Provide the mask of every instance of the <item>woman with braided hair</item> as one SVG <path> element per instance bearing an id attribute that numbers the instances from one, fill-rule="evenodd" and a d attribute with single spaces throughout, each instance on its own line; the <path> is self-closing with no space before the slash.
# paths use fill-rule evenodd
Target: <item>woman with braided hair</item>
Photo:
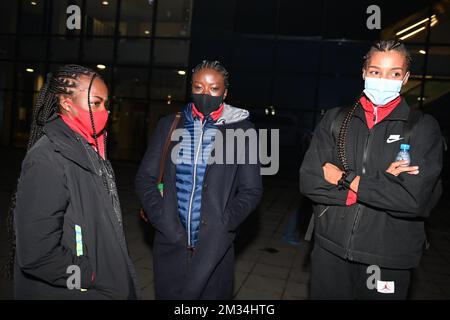
<path id="1" fill-rule="evenodd" d="M 136 274 L 128 253 L 124 237 L 120 207 L 113 170 L 106 156 L 106 136 L 108 89 L 101 77 L 91 69 L 76 65 L 67 65 L 60 68 L 56 74 L 49 74 L 35 105 L 27 154 L 23 162 L 16 195 L 11 209 L 15 234 L 13 238 L 13 251 L 15 290 L 15 299 L 137 299 Z"/>
<path id="2" fill-rule="evenodd" d="M 442 166 L 442 141 L 439 125 L 433 117 L 410 108 L 400 93 L 401 87 L 408 81 L 411 58 L 404 44 L 394 40 L 383 40 L 375 43 L 366 55 L 362 72 L 365 89 L 353 106 L 329 110 L 318 126 L 300 169 L 300 191 L 315 203 L 314 214 L 315 241 L 311 259 L 311 286 L 310 294 L 312 299 L 407 299 L 411 270 L 418 266 L 426 240 L 425 236 L 424 223 L 441 194 L 439 178 Z M 411 163 L 395 160 L 401 144 L 410 144 Z"/>

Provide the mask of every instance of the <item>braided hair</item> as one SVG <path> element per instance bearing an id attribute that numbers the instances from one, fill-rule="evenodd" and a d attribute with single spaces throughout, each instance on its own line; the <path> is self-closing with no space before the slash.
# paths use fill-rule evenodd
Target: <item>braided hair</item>
<path id="1" fill-rule="evenodd" d="M 363 68 L 366 68 L 374 52 L 385 52 L 393 50 L 400 53 L 404 55 L 405 59 L 406 69 L 409 70 L 410 65 L 412 61 L 411 55 L 403 43 L 397 40 L 380 40 L 373 43 L 371 47 L 364 57 L 364 61 Z M 348 111 L 343 120 L 339 132 L 337 145 L 338 157 L 344 171 L 344 172 L 348 172 L 350 170 L 347 159 L 345 151 L 346 140 L 348 129 L 354 113 L 356 109 L 360 106 L 360 99 L 363 95 L 362 92 L 351 109 Z"/>
<path id="2" fill-rule="evenodd" d="M 53 117 L 56 113 L 60 111 L 59 98 L 62 94 L 70 96 L 74 94 L 74 89 L 79 86 L 79 80 L 81 76 L 92 76 L 88 93 L 89 100 L 90 91 L 94 78 L 101 76 L 90 68 L 72 64 L 62 66 L 54 75 L 49 72 L 45 83 L 40 91 L 33 110 L 32 122 L 29 139 L 27 146 L 27 151 L 31 149 L 34 145 L 43 135 L 43 129 L 48 120 Z M 7 218 L 7 225 L 10 247 L 9 257 L 6 264 L 3 268 L 3 274 L 8 279 L 13 279 L 14 261 L 15 257 L 16 243 L 14 225 L 14 212 L 16 205 L 16 192 L 14 192 L 10 202 L 10 206 Z M 94 135 L 96 146 L 98 151 L 97 135 L 94 126 L 92 112 L 90 105 L 90 101 L 88 100 L 91 122 L 94 129 Z"/>
<path id="3" fill-rule="evenodd" d="M 354 113 L 360 104 L 360 99 L 358 98 L 351 109 L 348 111 L 343 120 L 339 131 L 337 145 L 338 158 L 344 170 L 344 172 L 348 172 L 350 170 L 347 159 L 345 149 L 346 144 L 346 140 L 348 129 Z"/>
<path id="4" fill-rule="evenodd" d="M 203 60 L 200 64 L 196 65 L 192 70 L 192 75 L 203 69 L 212 69 L 220 73 L 224 78 L 225 88 L 229 88 L 229 73 L 225 68 L 219 61 L 215 60 L 216 61 Z"/>
<path id="5" fill-rule="evenodd" d="M 372 56 L 373 52 L 386 52 L 392 50 L 402 54 L 405 58 L 406 70 L 409 70 L 412 60 L 410 53 L 406 47 L 401 41 L 397 40 L 381 40 L 374 42 L 369 50 L 363 58 L 364 62 L 363 68 L 365 69 Z"/>

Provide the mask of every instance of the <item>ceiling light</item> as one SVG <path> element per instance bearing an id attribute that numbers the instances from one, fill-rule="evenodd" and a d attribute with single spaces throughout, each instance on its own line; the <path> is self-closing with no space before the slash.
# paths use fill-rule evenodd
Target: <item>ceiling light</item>
<path id="1" fill-rule="evenodd" d="M 110 4 L 109 3 L 108 1 L 102 1 L 102 5 L 106 6 Z"/>
<path id="2" fill-rule="evenodd" d="M 426 53 L 426 51 L 424 50 L 419 50 L 419 53 L 425 55 Z"/>
<path id="3" fill-rule="evenodd" d="M 102 64 L 98 64 L 97 67 L 98 69 L 102 70 L 106 69 L 106 66 Z"/>
<path id="4" fill-rule="evenodd" d="M 30 68 L 26 68 L 26 72 L 33 73 L 34 71 L 34 69 Z"/>
<path id="5" fill-rule="evenodd" d="M 430 19 L 428 17 L 424 19 L 400 31 L 396 33 L 397 37 L 407 32 L 408 31 L 413 29 L 423 24 L 423 26 L 399 38 L 400 40 L 404 40 L 426 29 L 427 25 L 427 23 Z M 438 21 L 436 15 L 432 15 L 431 17 L 430 25 L 431 27 L 435 25 Z"/>
<path id="6" fill-rule="evenodd" d="M 399 38 L 400 40 L 404 40 L 426 29 L 426 27 L 422 27 L 404 36 Z"/>
<path id="7" fill-rule="evenodd" d="M 182 70 L 178 70 L 178 72 L 176 72 L 180 75 L 184 75 L 182 76 L 186 75 L 186 71 Z"/>

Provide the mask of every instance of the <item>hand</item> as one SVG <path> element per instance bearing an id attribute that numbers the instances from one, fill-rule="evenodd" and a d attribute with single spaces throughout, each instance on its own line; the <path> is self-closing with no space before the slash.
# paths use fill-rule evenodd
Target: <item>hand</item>
<path id="1" fill-rule="evenodd" d="M 412 175 L 416 175 L 419 174 L 419 167 L 417 166 L 408 166 L 404 167 L 401 165 L 404 165 L 408 162 L 405 160 L 400 160 L 402 161 L 393 162 L 386 171 L 387 172 L 397 177 L 400 173 L 405 172 Z"/>
<path id="2" fill-rule="evenodd" d="M 332 184 L 337 185 L 339 180 L 342 178 L 343 171 L 336 166 L 330 163 L 325 163 L 323 166 L 323 171 L 324 177 L 326 181 Z"/>
<path id="3" fill-rule="evenodd" d="M 147 217 L 143 208 L 141 208 L 139 212 L 139 214 L 141 218 L 145 223 L 149 223 L 149 221 Z"/>

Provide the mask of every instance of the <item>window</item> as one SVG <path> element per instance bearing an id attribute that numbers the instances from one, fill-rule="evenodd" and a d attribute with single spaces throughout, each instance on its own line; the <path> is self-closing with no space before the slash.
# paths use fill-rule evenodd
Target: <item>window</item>
<path id="1" fill-rule="evenodd" d="M 46 59 L 46 39 L 39 35 L 34 36 L 23 36 L 19 38 L 19 57 L 23 60 L 42 61 Z"/>
<path id="2" fill-rule="evenodd" d="M 119 28 L 121 36 L 151 36 L 152 24 L 153 9 L 153 5 L 147 0 L 125 0 L 127 1 L 122 1 L 121 5 L 120 24 Z"/>
<path id="3" fill-rule="evenodd" d="M 115 31 L 115 25 L 117 5 L 117 0 L 113 0 L 103 1 L 96 0 L 94 1 L 86 1 L 87 7 L 85 26 L 86 30 L 86 34 L 90 35 L 103 36 L 113 36 Z M 128 1 L 122 1 L 123 3 Z"/>
<path id="4" fill-rule="evenodd" d="M 21 9 L 20 18 L 20 32 L 24 34 L 43 34 L 45 31 L 44 27 L 45 25 L 45 11 L 44 13 L 45 1 L 43 0 L 37 0 L 33 1 L 25 0 L 20 0 Z"/>
<path id="5" fill-rule="evenodd" d="M 17 1 L 0 1 L 0 29 L 2 33 L 14 33 L 16 32 L 17 16 Z"/>
<path id="6" fill-rule="evenodd" d="M 154 63 L 158 65 L 173 66 L 187 66 L 188 62 L 189 52 L 189 41 L 181 40 L 155 40 L 155 52 Z"/>
<path id="7" fill-rule="evenodd" d="M 11 89 L 13 86 L 13 63 L 11 62 L 6 62 L 0 61 L 0 70 L 3 70 L 0 74 L 0 89 Z"/>
<path id="8" fill-rule="evenodd" d="M 158 2 L 158 9 L 156 31 L 156 36 L 161 37 L 186 37 L 190 35 L 190 26 L 192 6 L 192 0 L 167 0 Z"/>
<path id="9" fill-rule="evenodd" d="M 14 59 L 15 55 L 15 45 L 16 37 L 14 36 L 0 36 L 0 59 Z"/>
<path id="10" fill-rule="evenodd" d="M 101 64 L 109 64 L 113 62 L 114 44 L 114 39 L 94 38 L 93 39 L 85 40 L 84 43 L 84 60 L 87 62 L 93 62 Z"/>
<path id="11" fill-rule="evenodd" d="M 155 99 L 161 99 L 166 101 L 170 105 L 173 100 L 184 101 L 186 92 L 186 75 L 182 75 L 178 74 L 178 70 L 170 69 L 154 69 L 152 74 L 151 85 L 151 97 Z"/>
<path id="12" fill-rule="evenodd" d="M 76 37 L 68 37 L 56 36 L 51 38 L 51 44 L 49 52 L 50 56 L 49 58 L 54 61 L 61 61 L 71 63 L 77 62 L 79 56 L 80 40 Z"/>
<path id="13" fill-rule="evenodd" d="M 139 65 L 137 64 L 146 65 L 150 62 L 150 53 L 151 39 L 127 39 L 121 38 L 118 44 L 118 64 L 124 64 Z"/>
<path id="14" fill-rule="evenodd" d="M 148 104 L 142 101 L 130 99 L 123 99 L 121 98 L 114 101 L 110 114 L 109 125 L 108 145 L 109 149 L 109 156 L 117 159 L 140 160 L 145 149 L 146 145 L 145 136 L 146 138 L 145 127 L 145 112 L 148 106 Z"/>
<path id="15" fill-rule="evenodd" d="M 20 91 L 39 91 L 44 82 L 45 70 L 44 65 L 40 63 L 19 63 L 17 72 L 16 77 L 17 75 L 17 89 Z"/>
<path id="16" fill-rule="evenodd" d="M 117 67 L 115 75 L 115 82 L 116 86 L 115 91 L 115 95 L 121 97 L 147 98 L 148 74 L 148 69 L 144 68 L 135 68 Z"/>

